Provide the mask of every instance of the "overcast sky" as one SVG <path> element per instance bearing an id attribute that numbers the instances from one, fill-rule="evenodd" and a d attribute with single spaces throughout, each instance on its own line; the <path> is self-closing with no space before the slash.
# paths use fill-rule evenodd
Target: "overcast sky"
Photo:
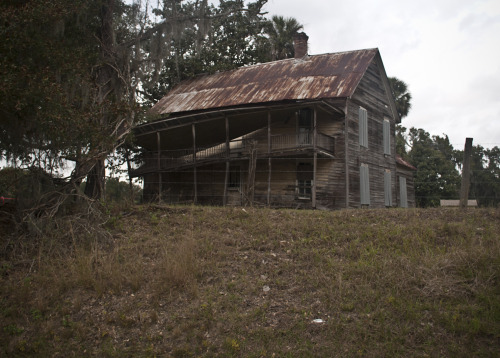
<path id="1" fill-rule="evenodd" d="M 268 16 L 277 15 L 296 18 L 304 27 L 304 31 L 309 37 L 309 55 L 378 47 L 388 76 L 394 76 L 406 82 L 413 97 L 411 113 L 401 122 L 404 126 L 422 128 L 434 135 L 447 134 L 455 148 L 463 149 L 466 137 L 472 137 L 475 145 L 479 144 L 487 147 L 500 146 L 500 0 L 352 0 L 348 1 L 326 0 L 269 0 L 264 9 L 269 12 Z"/>

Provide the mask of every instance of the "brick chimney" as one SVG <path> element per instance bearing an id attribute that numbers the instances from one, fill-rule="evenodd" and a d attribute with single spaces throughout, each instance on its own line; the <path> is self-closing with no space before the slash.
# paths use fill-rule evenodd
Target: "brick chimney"
<path id="1" fill-rule="evenodd" d="M 302 58 L 307 55 L 308 49 L 308 38 L 309 38 L 305 33 L 301 32 L 298 32 L 300 33 L 296 33 L 293 37 L 294 45 L 294 53 L 295 53 L 294 57 L 297 59 Z"/>

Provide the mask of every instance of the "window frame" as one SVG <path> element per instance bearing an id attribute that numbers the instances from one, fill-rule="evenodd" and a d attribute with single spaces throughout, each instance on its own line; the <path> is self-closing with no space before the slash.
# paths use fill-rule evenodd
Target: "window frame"
<path id="1" fill-rule="evenodd" d="M 384 117 L 383 126 L 383 141 L 384 155 L 391 155 L 391 147 L 390 128 L 390 123 L 389 119 L 385 118 Z"/>
<path id="2" fill-rule="evenodd" d="M 359 109 L 358 115 L 359 135 L 359 145 L 368 148 L 368 114 L 366 109 L 360 106 Z"/>
<path id="3" fill-rule="evenodd" d="M 367 164 L 361 164 L 360 167 L 360 205 L 363 206 L 369 206 L 370 204 L 370 187 L 369 172 L 369 168 Z"/>
<path id="4" fill-rule="evenodd" d="M 403 208 L 408 208 L 407 188 L 407 186 L 406 177 L 400 176 L 399 179 L 400 199 L 400 207 Z"/>
<path id="5" fill-rule="evenodd" d="M 312 200 L 312 188 L 314 184 L 313 176 L 314 176 L 312 163 L 306 162 L 298 162 L 296 166 L 296 191 L 297 199 L 304 200 Z M 308 170 L 300 170 L 302 169 L 310 169 Z"/>
<path id="6" fill-rule="evenodd" d="M 390 170 L 386 169 L 384 172 L 384 196 L 385 206 L 387 207 L 391 207 L 393 206 L 392 195 L 392 174 Z"/>

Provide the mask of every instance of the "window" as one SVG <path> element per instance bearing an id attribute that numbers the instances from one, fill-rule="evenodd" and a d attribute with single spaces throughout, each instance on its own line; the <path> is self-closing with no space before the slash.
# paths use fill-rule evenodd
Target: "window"
<path id="1" fill-rule="evenodd" d="M 383 124 L 383 138 L 384 154 L 386 155 L 390 155 L 391 153 L 390 133 L 390 123 L 388 119 L 384 119 Z"/>
<path id="2" fill-rule="evenodd" d="M 312 129 L 313 125 L 312 116 L 312 110 L 308 108 L 304 109 L 298 110 L 297 127 L 297 145 L 305 145 L 312 144 Z"/>
<path id="3" fill-rule="evenodd" d="M 387 207 L 391 207 L 392 205 L 392 194 L 391 175 L 391 171 L 387 169 L 384 173 L 384 186 L 385 206 Z"/>
<path id="4" fill-rule="evenodd" d="M 240 167 L 238 166 L 232 166 L 230 167 L 229 176 L 229 181 L 228 185 L 229 189 L 239 189 L 241 186 L 241 182 Z"/>
<path id="5" fill-rule="evenodd" d="M 368 127 L 367 110 L 361 107 L 359 109 L 359 143 L 361 146 L 368 147 Z"/>
<path id="6" fill-rule="evenodd" d="M 369 169 L 367 164 L 361 164 L 360 169 L 360 201 L 361 205 L 370 205 L 370 197 L 369 176 Z"/>
<path id="7" fill-rule="evenodd" d="M 312 164 L 308 163 L 299 163 L 297 166 L 297 195 L 299 199 L 311 199 L 312 195 L 313 177 L 313 168 Z"/>
<path id="8" fill-rule="evenodd" d="M 407 191 L 406 178 L 404 177 L 399 177 L 400 195 L 400 207 L 405 208 L 409 207 L 408 206 L 407 197 Z"/>

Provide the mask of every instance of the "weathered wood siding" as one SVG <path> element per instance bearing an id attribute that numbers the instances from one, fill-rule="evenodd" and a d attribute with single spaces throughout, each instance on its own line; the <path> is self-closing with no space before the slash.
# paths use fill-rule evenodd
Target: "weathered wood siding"
<path id="1" fill-rule="evenodd" d="M 396 206 L 397 193 L 395 151 L 395 119 L 390 111 L 389 94 L 385 91 L 382 79 L 382 74 L 376 58 L 369 67 L 357 88 L 351 100 L 348 100 L 347 108 L 348 124 L 347 132 L 348 140 L 349 200 L 349 207 L 354 208 L 360 207 L 360 167 L 362 163 L 368 165 L 369 171 L 370 197 L 370 207 L 378 208 L 385 207 L 384 180 L 384 174 L 386 170 L 391 170 L 392 206 Z M 367 110 L 368 118 L 368 148 L 359 145 L 359 110 L 360 106 Z M 391 155 L 384 155 L 383 136 L 383 120 L 387 118 L 390 122 L 390 139 Z"/>

